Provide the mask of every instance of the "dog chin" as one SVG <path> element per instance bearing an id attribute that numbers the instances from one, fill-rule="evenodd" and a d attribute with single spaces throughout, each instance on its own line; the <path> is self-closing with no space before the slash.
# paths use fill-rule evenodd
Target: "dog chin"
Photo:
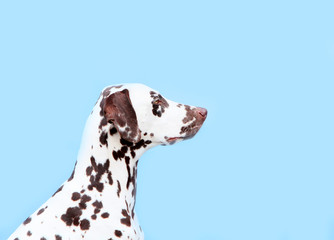
<path id="1" fill-rule="evenodd" d="M 172 145 L 176 143 L 176 142 L 180 142 L 180 141 L 184 140 L 184 137 L 168 137 L 170 138 L 166 138 L 166 141 L 161 143 L 162 146 Z"/>

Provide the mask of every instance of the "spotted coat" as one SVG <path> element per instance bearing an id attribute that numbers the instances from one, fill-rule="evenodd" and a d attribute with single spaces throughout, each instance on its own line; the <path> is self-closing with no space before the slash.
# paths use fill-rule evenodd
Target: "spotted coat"
<path id="1" fill-rule="evenodd" d="M 10 236 L 10 240 L 28 239 L 53 240 L 83 239 L 94 240 L 128 239 L 139 240 L 144 239 L 143 231 L 139 225 L 135 211 L 136 191 L 136 184 L 138 161 L 141 155 L 150 148 L 159 145 L 169 145 L 179 141 L 193 137 L 201 127 L 208 112 L 204 109 L 175 103 L 162 97 L 158 92 L 140 84 L 128 84 L 108 87 L 103 90 L 87 121 L 77 161 L 73 172 L 67 181 L 55 192 L 51 198 L 22 223 L 20 227 Z"/>

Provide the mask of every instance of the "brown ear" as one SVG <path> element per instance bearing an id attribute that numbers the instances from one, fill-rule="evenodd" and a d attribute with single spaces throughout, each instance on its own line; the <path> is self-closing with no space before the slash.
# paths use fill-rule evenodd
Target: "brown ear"
<path id="1" fill-rule="evenodd" d="M 129 97 L 129 92 L 126 88 L 122 91 L 116 92 L 107 97 L 105 101 L 104 108 L 104 114 L 107 120 L 108 121 L 112 121 L 119 133 L 122 138 L 130 142 L 137 143 L 141 137 L 141 133 L 139 129 L 136 114 L 132 105 L 131 101 Z"/>

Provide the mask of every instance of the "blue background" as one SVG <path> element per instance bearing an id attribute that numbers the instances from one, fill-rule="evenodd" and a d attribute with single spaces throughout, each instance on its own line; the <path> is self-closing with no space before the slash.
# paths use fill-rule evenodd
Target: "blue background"
<path id="1" fill-rule="evenodd" d="M 334 5 L 332 1 L 242 1 L 110 1 L 0 1 L 0 133 L 1 166 L 0 171 L 0 239 L 6 239 L 20 223 L 46 201 L 71 174 L 76 158 L 85 122 L 103 87 L 124 82 L 141 82 L 159 91 L 167 98 L 182 103 L 205 107 L 209 110 L 208 118 L 197 137 L 170 147 L 159 147 L 149 150 L 140 160 L 138 181 L 137 212 L 147 240 L 187 239 L 198 240 L 323 240 L 334 239 L 334 150 L 333 106 L 334 74 Z"/>

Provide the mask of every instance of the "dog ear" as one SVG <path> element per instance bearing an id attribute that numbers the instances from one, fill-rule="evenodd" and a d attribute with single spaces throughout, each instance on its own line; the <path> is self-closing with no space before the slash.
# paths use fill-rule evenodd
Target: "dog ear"
<path id="1" fill-rule="evenodd" d="M 104 108 L 104 114 L 108 122 L 111 121 L 114 125 L 122 138 L 130 142 L 137 143 L 141 138 L 141 133 L 138 126 L 137 117 L 129 96 L 129 92 L 126 88 L 123 91 L 115 92 L 105 99 Z"/>

